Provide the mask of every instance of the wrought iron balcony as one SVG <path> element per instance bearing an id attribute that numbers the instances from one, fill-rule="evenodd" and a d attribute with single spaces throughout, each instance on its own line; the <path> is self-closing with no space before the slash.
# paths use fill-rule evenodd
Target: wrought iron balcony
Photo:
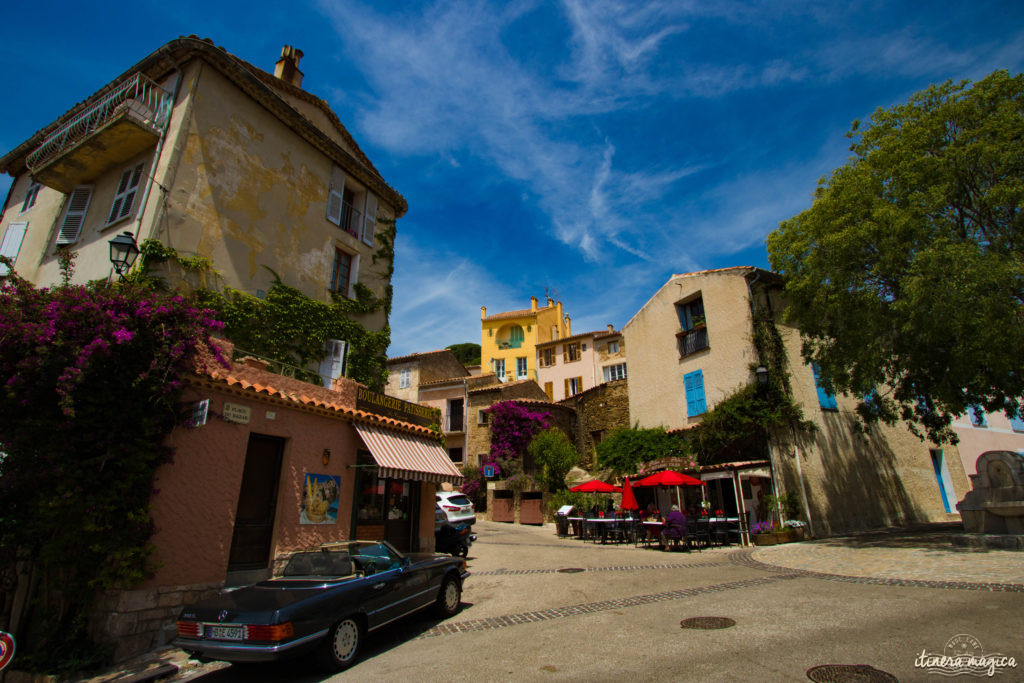
<path id="1" fill-rule="evenodd" d="M 43 184 L 68 193 L 77 185 L 90 181 L 111 167 L 125 162 L 154 144 L 167 124 L 172 104 L 171 93 L 141 74 L 135 74 L 84 111 L 62 125 L 26 158 L 26 163 L 34 178 Z"/>
<path id="2" fill-rule="evenodd" d="M 702 350 L 709 348 L 708 335 L 706 326 L 702 325 L 677 333 L 676 335 L 679 347 L 680 358 L 690 355 Z"/>

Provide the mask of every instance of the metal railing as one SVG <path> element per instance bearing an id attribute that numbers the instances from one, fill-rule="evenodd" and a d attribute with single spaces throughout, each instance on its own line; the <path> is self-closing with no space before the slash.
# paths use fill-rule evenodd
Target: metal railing
<path id="1" fill-rule="evenodd" d="M 361 234 L 363 227 L 363 221 L 362 212 L 357 209 L 349 203 L 343 201 L 340 227 L 345 231 L 354 237 L 361 238 Z"/>
<path id="2" fill-rule="evenodd" d="M 679 343 L 679 352 L 681 357 L 692 354 L 709 347 L 707 328 L 702 326 L 682 332 L 677 335 Z"/>
<path id="3" fill-rule="evenodd" d="M 166 125 L 171 107 L 171 93 L 139 72 L 125 81 L 99 101 L 69 121 L 52 134 L 25 159 L 30 171 L 35 171 L 44 166 L 69 148 L 87 137 L 122 113 L 126 108 L 132 110 L 138 119 L 160 130 Z"/>

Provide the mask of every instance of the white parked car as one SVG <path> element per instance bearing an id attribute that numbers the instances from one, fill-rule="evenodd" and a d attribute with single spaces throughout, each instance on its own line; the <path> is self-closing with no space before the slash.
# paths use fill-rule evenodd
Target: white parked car
<path id="1" fill-rule="evenodd" d="M 437 507 L 443 511 L 447 517 L 448 522 L 452 524 L 463 523 L 474 524 L 476 521 L 475 511 L 472 503 L 466 495 L 457 491 L 441 491 L 436 493 Z"/>

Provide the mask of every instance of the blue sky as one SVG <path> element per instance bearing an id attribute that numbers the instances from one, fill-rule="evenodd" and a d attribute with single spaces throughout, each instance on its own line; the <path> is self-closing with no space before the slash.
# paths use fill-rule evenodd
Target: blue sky
<path id="1" fill-rule="evenodd" d="M 479 342 L 479 306 L 493 312 L 526 308 L 532 295 L 558 294 L 577 332 L 622 326 L 673 273 L 741 265 L 768 266 L 764 237 L 781 222 L 808 207 L 817 180 L 847 159 L 849 124 L 943 79 L 979 79 L 997 68 L 1020 72 L 1024 63 L 1024 2 L 872 2 L 842 3 L 566 0 L 559 2 L 250 2 L 243 4 L 196 2 L 101 4 L 6 2 L 0 12 L 0 62 L 5 65 L 0 143 L 3 154 L 168 40 L 190 33 L 209 38 L 232 53 L 270 72 L 284 43 L 303 49 L 304 88 L 327 100 L 389 183 L 405 196 L 411 209 L 399 222 L 390 356 L 430 350 L 465 341 Z M 2 176 L 0 191 L 6 193 L 11 178 Z"/>

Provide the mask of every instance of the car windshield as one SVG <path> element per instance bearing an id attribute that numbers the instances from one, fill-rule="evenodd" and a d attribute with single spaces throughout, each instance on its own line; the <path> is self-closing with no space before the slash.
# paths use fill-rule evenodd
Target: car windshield
<path id="1" fill-rule="evenodd" d="M 357 572 L 361 571 L 366 574 L 378 573 L 400 567 L 403 563 L 403 555 L 386 543 L 381 541 L 351 541 L 329 545 L 332 551 L 343 553 L 349 558 Z"/>

